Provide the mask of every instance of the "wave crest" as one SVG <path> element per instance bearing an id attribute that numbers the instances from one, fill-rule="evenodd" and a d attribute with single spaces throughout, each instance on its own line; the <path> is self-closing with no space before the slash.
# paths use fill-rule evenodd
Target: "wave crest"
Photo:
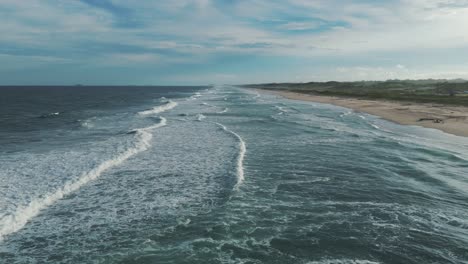
<path id="1" fill-rule="evenodd" d="M 167 124 L 166 119 L 161 117 L 161 121 L 154 125 L 144 128 L 134 130 L 134 134 L 136 139 L 134 146 L 126 150 L 115 157 L 105 161 L 93 169 L 85 173 L 75 181 L 66 183 L 64 186 L 54 192 L 45 195 L 38 199 L 34 200 L 24 207 L 18 208 L 15 212 L 0 219 L 0 242 L 8 235 L 16 232 L 23 228 L 31 219 L 38 215 L 41 211 L 68 195 L 78 190 L 83 186 L 97 179 L 106 171 L 121 164 L 133 156 L 148 149 L 151 145 L 152 137 L 151 130 L 165 126 Z"/>
<path id="2" fill-rule="evenodd" d="M 246 146 L 245 142 L 240 135 L 230 130 L 225 126 L 224 125 L 219 123 L 214 123 L 220 127 L 225 131 L 233 136 L 238 140 L 239 144 L 239 153 L 237 159 L 236 173 L 237 175 L 237 183 L 235 188 L 238 188 L 242 183 L 244 180 L 244 168 L 243 163 L 245 156 L 247 149 L 246 151 Z"/>
<path id="3" fill-rule="evenodd" d="M 140 115 L 151 115 L 161 113 L 170 110 L 174 108 L 178 105 L 176 102 L 170 100 L 165 103 L 165 104 L 158 106 L 152 108 L 144 111 L 139 112 Z"/>

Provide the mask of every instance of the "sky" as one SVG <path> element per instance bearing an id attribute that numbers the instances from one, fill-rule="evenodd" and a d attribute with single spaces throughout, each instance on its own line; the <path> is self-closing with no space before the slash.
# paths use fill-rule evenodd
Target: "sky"
<path id="1" fill-rule="evenodd" d="M 0 85 L 59 85 L 63 84 L 128 85 L 175 85 L 230 84 L 276 82 L 340 81 L 442 78 L 468 78 L 468 0 L 168 0 L 0 0 Z"/>

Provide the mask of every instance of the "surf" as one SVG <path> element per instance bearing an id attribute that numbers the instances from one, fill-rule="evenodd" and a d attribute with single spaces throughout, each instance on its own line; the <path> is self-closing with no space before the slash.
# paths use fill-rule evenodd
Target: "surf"
<path id="1" fill-rule="evenodd" d="M 236 170 L 237 178 L 237 182 L 235 188 L 236 189 L 242 184 L 245 178 L 244 173 L 244 165 L 243 165 L 245 157 L 247 150 L 245 141 L 244 141 L 240 135 L 233 131 L 228 129 L 227 127 L 220 123 L 214 123 L 217 125 L 226 132 L 230 134 L 235 137 L 238 141 L 239 151 L 237 158 Z"/>
<path id="2" fill-rule="evenodd" d="M 202 96 L 203 95 L 199 92 L 196 92 L 195 94 L 191 96 L 187 99 L 186 100 L 188 101 L 195 100 Z"/>
<path id="3" fill-rule="evenodd" d="M 202 114 L 198 114 L 197 117 L 197 121 L 201 122 L 202 121 L 206 118 L 206 116 Z"/>
<path id="4" fill-rule="evenodd" d="M 135 141 L 134 146 L 130 148 L 111 159 L 105 161 L 93 169 L 84 173 L 76 181 L 67 183 L 61 188 L 51 193 L 45 195 L 38 199 L 34 200 L 24 207 L 19 208 L 13 213 L 1 219 L 0 226 L 0 242 L 4 240 L 5 237 L 22 229 L 30 220 L 40 214 L 45 209 L 70 194 L 77 191 L 82 187 L 87 184 L 98 179 L 106 171 L 121 164 L 133 156 L 146 150 L 150 147 L 153 136 L 151 132 L 152 130 L 163 127 L 167 125 L 167 120 L 161 116 L 161 121 L 154 125 L 147 127 L 133 130 L 134 132 Z"/>
<path id="5" fill-rule="evenodd" d="M 62 113 L 58 112 L 54 112 L 50 113 L 44 114 L 40 116 L 38 117 L 40 118 L 47 118 L 56 117 L 60 115 Z"/>
<path id="6" fill-rule="evenodd" d="M 228 112 L 229 109 L 227 108 L 225 108 L 221 111 L 217 112 L 217 114 L 222 114 Z"/>
<path id="7" fill-rule="evenodd" d="M 139 115 L 144 115 L 142 116 L 148 115 L 152 115 L 157 114 L 170 110 L 174 108 L 178 105 L 177 102 L 175 102 L 170 100 L 165 103 L 165 104 L 158 106 L 154 107 L 151 109 L 146 110 L 139 112 Z"/>

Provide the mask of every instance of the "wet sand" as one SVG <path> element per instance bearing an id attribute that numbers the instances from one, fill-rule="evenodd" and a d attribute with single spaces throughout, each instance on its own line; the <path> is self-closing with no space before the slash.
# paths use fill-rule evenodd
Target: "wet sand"
<path id="1" fill-rule="evenodd" d="M 289 99 L 309 101 L 323 103 L 331 104 L 344 107 L 378 116 L 390 121 L 405 125 L 413 125 L 437 129 L 455 135 L 468 137 L 468 107 L 443 105 L 439 104 L 430 104 L 407 102 L 402 102 L 378 100 L 370 100 L 351 98 L 327 96 L 322 96 L 298 93 L 294 92 L 265 90 L 257 90 L 261 92 L 266 92 L 282 96 Z"/>

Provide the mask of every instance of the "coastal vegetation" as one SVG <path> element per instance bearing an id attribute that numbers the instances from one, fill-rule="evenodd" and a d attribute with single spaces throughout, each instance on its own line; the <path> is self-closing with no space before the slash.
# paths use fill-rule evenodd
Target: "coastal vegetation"
<path id="1" fill-rule="evenodd" d="M 307 94 L 358 98 L 376 100 L 385 100 L 443 104 L 468 106 L 468 81 L 460 79 L 452 80 L 439 80 L 429 79 L 427 80 L 398 80 L 376 81 L 340 82 L 335 81 L 323 82 L 293 83 L 277 83 L 253 84 L 243 85 L 243 87 L 273 90 L 281 90 Z"/>

